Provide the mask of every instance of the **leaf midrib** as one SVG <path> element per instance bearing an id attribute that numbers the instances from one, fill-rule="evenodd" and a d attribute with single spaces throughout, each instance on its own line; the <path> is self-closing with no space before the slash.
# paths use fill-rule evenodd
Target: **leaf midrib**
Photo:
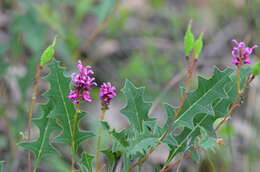
<path id="1" fill-rule="evenodd" d="M 65 101 L 63 95 L 61 91 L 60 81 L 58 76 L 56 72 L 55 75 L 56 73 L 56 81 L 57 79 L 59 89 L 58 89 L 61 96 L 63 105 L 66 112 L 66 116 L 68 121 L 70 134 L 71 136 L 72 139 L 73 137 L 72 130 L 68 111 L 66 104 L 65 106 Z M 63 128 L 64 130 L 64 127 Z"/>
<path id="2" fill-rule="evenodd" d="M 44 130 L 44 133 L 42 139 L 43 141 L 41 143 L 38 156 L 37 155 L 37 159 L 39 159 L 41 155 L 43 147 L 45 143 L 45 138 L 47 137 L 47 133 L 49 128 L 49 120 L 50 120 L 48 117 L 47 125 Z"/>
<path id="3" fill-rule="evenodd" d="M 195 129 L 197 129 L 198 126 L 203 122 L 204 122 L 205 118 L 206 120 L 207 115 L 205 115 L 200 121 L 200 122 L 195 125 L 195 126 L 190 132 L 183 140 L 180 144 L 179 143 L 176 149 L 175 148 L 174 155 L 176 153 L 179 148 L 180 148 L 182 144 L 184 144 L 185 141 L 186 143 L 187 138 L 193 133 Z M 220 99 L 215 106 L 216 106 L 220 103 L 222 103 L 220 102 L 224 99 Z M 227 92 L 227 93 L 231 91 L 232 90 L 232 86 Z"/>
<path id="4" fill-rule="evenodd" d="M 187 109 L 187 110 L 183 112 L 181 116 L 177 119 L 175 123 L 177 123 L 179 120 L 180 119 L 196 105 L 199 104 L 197 103 L 201 101 L 201 99 L 202 99 L 211 91 L 213 91 L 211 90 L 215 91 L 213 90 L 216 86 L 217 85 L 222 81 L 227 78 L 227 73 L 226 76 L 222 77 L 221 81 L 220 79 L 215 85 L 214 83 L 214 86 L 209 89 L 209 90 L 205 92 L 206 93 L 202 95 L 204 96 L 202 96 L 188 108 Z"/>

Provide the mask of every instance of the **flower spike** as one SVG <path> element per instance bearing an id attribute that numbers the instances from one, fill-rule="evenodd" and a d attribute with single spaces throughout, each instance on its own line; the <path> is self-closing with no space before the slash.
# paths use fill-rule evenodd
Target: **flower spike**
<path id="1" fill-rule="evenodd" d="M 70 90 L 68 97 L 68 98 L 72 99 L 72 103 L 74 104 L 78 104 L 80 101 L 80 99 L 90 103 L 92 102 L 90 95 L 91 86 L 95 85 L 96 86 L 95 78 L 90 75 L 94 74 L 94 73 L 89 65 L 85 66 L 84 66 L 80 60 L 79 60 L 77 64 L 77 68 L 79 72 L 80 73 L 72 73 L 71 77 L 74 84 L 73 89 L 74 87 L 74 90 Z"/>
<path id="2" fill-rule="evenodd" d="M 106 109 L 109 107 L 107 106 L 111 104 L 111 99 L 112 101 L 113 97 L 117 96 L 116 91 L 116 87 L 115 87 L 109 82 L 105 83 L 104 82 L 101 86 L 99 95 L 100 97 L 101 102 L 102 100 L 102 105 L 103 107 L 102 108 Z"/>
<path id="3" fill-rule="evenodd" d="M 250 56 L 252 53 L 254 49 L 258 47 L 257 45 L 252 46 L 251 48 L 245 46 L 247 45 L 243 42 L 239 42 L 236 40 L 232 40 L 232 42 L 237 46 L 233 47 L 232 54 L 233 58 L 232 60 L 232 64 L 239 65 L 245 64 L 249 64 L 251 63 Z"/>

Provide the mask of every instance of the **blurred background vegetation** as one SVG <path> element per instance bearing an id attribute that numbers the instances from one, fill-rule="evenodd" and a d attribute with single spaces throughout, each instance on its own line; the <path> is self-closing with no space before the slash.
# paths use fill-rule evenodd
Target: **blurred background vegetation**
<path id="1" fill-rule="evenodd" d="M 214 65 L 223 68 L 230 64 L 232 45 L 230 41 L 235 38 L 246 42 L 250 45 L 256 44 L 260 45 L 260 0 L 74 0 L 0 0 L 0 167 L 3 160 L 4 172 L 26 171 L 27 165 L 27 153 L 21 148 L 16 146 L 16 143 L 26 138 L 27 110 L 30 104 L 31 88 L 34 79 L 35 67 L 42 52 L 57 34 L 56 58 L 61 60 L 64 66 L 68 67 L 68 75 L 73 70 L 77 59 L 83 60 L 85 64 L 89 64 L 93 66 L 98 82 L 109 81 L 121 89 L 125 78 L 132 80 L 138 86 L 146 85 L 146 98 L 155 104 L 152 115 L 163 123 L 165 113 L 161 107 L 162 101 L 177 105 L 179 96 L 179 91 L 186 65 L 183 48 L 183 38 L 189 20 L 193 20 L 193 31 L 198 35 L 202 30 L 204 34 L 204 48 L 198 66 L 198 73 L 209 76 Z M 225 145 L 211 152 L 205 153 L 198 166 L 191 160 L 182 161 L 179 171 L 224 172 L 258 172 L 260 167 L 260 144 L 259 89 L 257 85 L 260 81 L 256 80 L 253 88 L 249 89 L 246 103 L 236 111 L 232 120 L 222 128 L 219 134 L 225 139 Z M 43 161 L 39 170 L 43 172 L 64 172 L 69 171 L 69 148 L 60 147 L 63 157 L 53 156 Z M 118 112 L 124 101 L 123 97 L 119 95 L 106 118 L 116 129 L 122 129 L 127 123 L 126 119 Z M 144 171 L 155 171 L 167 156 L 164 146 L 160 147 L 143 166 Z M 99 105 L 97 100 L 91 105 L 83 105 L 89 112 L 88 117 L 81 122 L 82 128 L 96 129 L 96 123 Z M 42 81 L 36 102 L 45 102 L 41 95 L 48 87 L 48 84 Z M 82 149 L 93 150 L 94 139 L 82 145 Z M 108 136 L 103 142 L 104 148 L 110 146 L 110 140 Z M 37 128 L 33 128 L 34 136 L 37 137 Z M 44 76 L 49 70 L 45 69 L 40 75 Z M 256 52 L 256 58 L 260 57 L 259 48 Z M 97 97 L 97 89 L 92 96 Z M 36 109 L 34 116 L 39 115 Z"/>

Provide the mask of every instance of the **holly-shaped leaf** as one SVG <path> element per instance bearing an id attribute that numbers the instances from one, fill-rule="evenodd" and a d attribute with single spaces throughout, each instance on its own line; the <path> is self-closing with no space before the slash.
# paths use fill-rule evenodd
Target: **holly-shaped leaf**
<path id="1" fill-rule="evenodd" d="M 215 68 L 213 76 L 209 79 L 206 79 L 200 76 L 198 78 L 198 88 L 194 91 L 193 92 L 189 92 L 187 98 L 184 103 L 179 114 L 178 115 L 177 113 L 178 117 L 176 120 L 176 125 L 174 126 L 182 126 L 182 125 L 189 128 L 194 128 L 194 124 L 193 122 L 194 118 L 197 114 L 202 113 L 210 115 L 215 115 L 212 105 L 215 100 L 221 98 L 221 99 L 225 98 L 229 97 L 228 96 L 224 88 L 227 83 L 231 81 L 229 76 L 233 71 L 233 70 L 229 68 L 223 71 L 218 70 L 220 69 Z M 178 108 L 176 106 L 175 108 L 175 113 Z"/>
<path id="2" fill-rule="evenodd" d="M 143 96 L 144 92 L 144 88 L 137 88 L 128 80 L 126 80 L 124 88 L 122 90 L 127 100 L 127 104 L 126 105 L 121 111 L 124 115 L 128 117 L 129 122 L 138 132 L 142 132 L 143 130 L 143 122 L 151 120 L 148 116 L 148 113 L 151 106 L 151 103 L 144 101 Z"/>
<path id="3" fill-rule="evenodd" d="M 232 82 L 230 76 L 234 70 L 228 69 L 221 71 L 219 69 L 215 68 L 213 76 L 209 79 L 205 79 L 201 77 L 198 78 L 198 87 L 195 91 L 188 93 L 188 95 L 178 117 L 175 122 L 171 130 L 172 131 L 180 126 L 185 126 L 181 133 L 172 140 L 166 141 L 171 149 L 166 163 L 170 162 L 174 156 L 180 152 L 187 152 L 190 148 L 194 147 L 196 137 L 201 134 L 199 129 L 202 127 L 212 130 L 214 121 L 216 120 L 215 113 L 213 105 L 217 100 L 228 99 L 229 97 L 226 91 L 226 86 Z M 169 116 L 175 114 L 178 108 L 167 105 L 166 110 L 168 113 L 168 119 L 164 128 L 170 124 L 173 119 Z M 231 103 L 229 101 L 228 105 Z M 214 105 L 217 106 L 217 104 Z"/>
<path id="4" fill-rule="evenodd" d="M 171 149 L 168 159 L 167 164 L 178 152 L 183 152 L 187 153 L 192 151 L 196 146 L 195 141 L 196 137 L 202 135 L 202 137 L 199 143 L 201 147 L 207 148 L 211 149 L 210 148 L 214 146 L 214 142 L 216 139 L 214 135 L 214 130 L 213 125 L 217 119 L 222 118 L 227 114 L 230 106 L 237 96 L 236 83 L 236 75 L 233 71 L 230 75 L 228 80 L 223 84 L 223 88 L 227 96 L 228 97 L 219 98 L 214 101 L 212 105 L 215 115 L 210 115 L 203 113 L 197 114 L 193 121 L 194 125 L 192 129 L 186 126 L 181 133 L 181 134 L 176 137 L 168 139 L 165 138 L 164 142 L 167 142 Z M 243 82 L 244 83 L 251 71 L 250 68 L 241 68 L 241 86 Z M 165 125 L 168 125 L 173 118 L 169 115 L 176 109 L 170 105 L 166 105 L 166 110 L 169 117 Z M 203 134 L 201 131 L 202 127 L 205 131 Z M 176 143 L 177 140 L 177 145 Z M 195 154 L 197 153 L 192 153 Z"/>

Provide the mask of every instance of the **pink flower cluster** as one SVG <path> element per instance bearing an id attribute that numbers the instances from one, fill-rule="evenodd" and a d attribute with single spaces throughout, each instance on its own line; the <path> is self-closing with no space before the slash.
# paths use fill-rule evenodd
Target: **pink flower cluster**
<path id="1" fill-rule="evenodd" d="M 68 97 L 69 98 L 73 100 L 73 104 L 78 104 L 81 98 L 85 101 L 89 102 L 90 104 L 92 101 L 90 94 L 91 86 L 93 85 L 97 85 L 95 81 L 95 78 L 90 75 L 93 75 L 94 73 L 89 65 L 85 66 L 84 66 L 80 60 L 79 60 L 77 64 L 77 68 L 79 72 L 80 73 L 74 73 L 71 75 L 73 83 L 74 83 L 74 89 L 72 90 L 70 90 Z"/>
<path id="2" fill-rule="evenodd" d="M 233 58 L 232 60 L 232 64 L 238 65 L 243 64 L 249 64 L 251 63 L 250 56 L 252 54 L 253 50 L 254 49 L 258 47 L 259 46 L 255 45 L 252 47 L 250 48 L 245 46 L 247 45 L 243 42 L 238 42 L 237 40 L 233 40 L 231 41 L 237 45 L 234 48 L 233 46 L 232 54 Z"/>
<path id="3" fill-rule="evenodd" d="M 112 98 L 116 96 L 117 95 L 116 92 L 116 88 L 109 82 L 105 83 L 104 82 L 101 86 L 99 95 L 102 102 L 105 106 L 108 106 L 111 102 Z"/>
<path id="4" fill-rule="evenodd" d="M 97 86 L 97 83 L 95 82 L 95 78 L 90 75 L 93 75 L 94 73 L 89 65 L 85 66 L 84 66 L 80 60 L 79 60 L 77 64 L 77 68 L 79 72 L 80 73 L 74 73 L 71 75 L 73 84 L 73 89 L 71 89 L 69 93 L 68 98 L 72 99 L 72 103 L 74 104 L 78 104 L 79 103 L 81 99 L 87 102 L 91 103 L 92 101 L 90 94 L 91 86 Z M 100 93 L 99 93 L 102 104 L 106 109 L 108 106 L 111 102 L 112 98 L 116 96 L 116 88 L 109 82 L 105 83 L 103 83 L 100 88 Z"/>

